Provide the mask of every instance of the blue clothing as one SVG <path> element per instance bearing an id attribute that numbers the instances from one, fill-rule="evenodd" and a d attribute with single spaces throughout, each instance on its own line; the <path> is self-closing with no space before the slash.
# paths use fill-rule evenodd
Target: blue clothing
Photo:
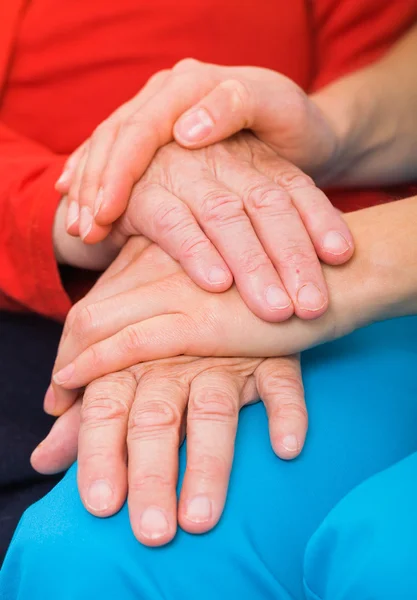
<path id="1" fill-rule="evenodd" d="M 174 541 L 164 548 L 148 548 L 138 543 L 131 532 L 126 505 L 117 515 L 106 519 L 95 518 L 84 509 L 78 496 L 75 465 L 52 492 L 25 513 L 16 532 L 0 576 L 0 599 L 5 600 L 216 600 L 304 600 L 416 600 L 417 594 L 417 379 L 417 316 L 374 325 L 303 354 L 303 372 L 310 422 L 306 446 L 298 459 L 287 463 L 277 458 L 270 449 L 264 408 L 260 403 L 246 408 L 241 413 L 233 471 L 224 515 L 215 530 L 199 537 L 179 531 Z M 182 473 L 185 465 L 185 447 L 180 450 Z"/>

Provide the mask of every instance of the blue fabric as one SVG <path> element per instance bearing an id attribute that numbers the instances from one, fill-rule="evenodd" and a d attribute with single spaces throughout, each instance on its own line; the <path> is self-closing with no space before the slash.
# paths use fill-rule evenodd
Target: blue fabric
<path id="1" fill-rule="evenodd" d="M 131 533 L 126 506 L 116 516 L 102 520 L 87 514 L 79 499 L 76 483 L 76 466 L 45 498 L 27 510 L 17 530 L 0 577 L 0 597 L 5 600 L 115 600 L 202 600 L 261 599 L 300 600 L 304 598 L 326 600 L 409 600 L 417 598 L 417 582 L 411 564 L 417 565 L 417 475 L 415 466 L 417 447 L 417 317 L 378 324 L 303 354 L 303 372 L 310 419 L 309 437 L 301 457 L 289 463 L 275 457 L 270 447 L 265 413 L 261 403 L 242 410 L 233 471 L 225 514 L 214 531 L 199 537 L 180 532 L 169 546 L 153 550 L 140 545 Z M 184 470 L 185 448 L 181 449 L 181 465 Z"/>

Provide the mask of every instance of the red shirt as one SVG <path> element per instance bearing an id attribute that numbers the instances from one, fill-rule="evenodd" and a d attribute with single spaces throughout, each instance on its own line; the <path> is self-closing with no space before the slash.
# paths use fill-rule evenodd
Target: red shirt
<path id="1" fill-rule="evenodd" d="M 413 23 L 417 13 L 417 0 L 283 0 L 110 0 L 89 3 L 83 0 L 8 0 L 0 10 L 0 308 L 23 308 L 56 318 L 63 319 L 71 303 L 62 285 L 53 252 L 51 232 L 54 215 L 59 198 L 53 186 L 67 155 L 89 136 L 94 128 L 117 107 L 138 92 L 152 74 L 188 56 L 220 64 L 247 64 L 267 67 L 288 75 L 306 90 L 316 88 L 377 58 Z M 370 205 L 388 199 L 383 193 L 350 191 L 332 198 L 344 209 Z"/>

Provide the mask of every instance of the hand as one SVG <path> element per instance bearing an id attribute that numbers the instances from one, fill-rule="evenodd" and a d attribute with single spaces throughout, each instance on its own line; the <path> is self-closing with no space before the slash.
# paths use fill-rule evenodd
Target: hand
<path id="1" fill-rule="evenodd" d="M 59 191 L 69 194 L 71 200 L 69 218 L 73 224 L 78 223 L 79 205 L 83 208 L 82 233 L 84 237 L 94 214 L 95 224 L 93 233 L 97 242 L 108 234 L 110 224 L 123 213 L 127 206 L 132 187 L 142 176 L 157 150 L 171 140 L 174 135 L 178 143 L 190 148 L 206 146 L 226 138 L 244 128 L 250 129 L 281 156 L 314 176 L 327 171 L 330 163 L 340 162 L 337 123 L 331 123 L 314 102 L 290 79 L 276 72 L 256 67 L 224 67 L 186 59 L 173 68 L 156 74 L 134 98 L 123 105 L 98 127 L 90 139 L 71 156 L 57 184 Z"/>
<path id="2" fill-rule="evenodd" d="M 224 291 L 230 287 L 233 276 L 242 298 L 256 315 L 268 321 L 278 321 L 288 318 L 293 312 L 303 319 L 316 318 L 325 312 L 328 300 L 326 287 L 317 255 L 328 264 L 342 264 L 353 254 L 353 240 L 343 219 L 313 182 L 295 167 L 279 157 L 266 145 L 248 133 L 241 133 L 231 139 L 202 150 L 189 151 L 172 144 L 159 150 L 149 169 L 134 188 L 127 210 L 113 231 L 112 238 L 119 248 L 129 236 L 140 233 L 153 240 L 181 264 L 190 277 L 202 288 L 211 291 Z"/>
<path id="3" fill-rule="evenodd" d="M 53 390 L 47 393 L 45 409 L 56 415 L 62 414 L 75 401 L 77 389 L 104 375 L 130 367 L 140 362 L 184 354 L 194 356 L 250 356 L 254 357 L 285 356 L 335 336 L 335 315 L 332 308 L 321 319 L 307 323 L 295 319 L 279 324 L 268 323 L 254 316 L 243 302 L 234 287 L 222 294 L 212 294 L 201 289 L 192 282 L 176 262 L 161 249 L 144 238 L 131 237 L 114 262 L 90 292 L 71 310 L 66 322 L 54 369 Z M 344 330 L 343 319 L 339 319 L 337 332 Z"/>
<path id="4" fill-rule="evenodd" d="M 297 357 L 273 359 L 178 358 L 146 363 L 98 379 L 87 387 L 83 398 L 58 419 L 49 435 L 32 455 L 32 464 L 39 472 L 50 473 L 67 468 L 76 458 L 78 434 L 78 483 L 82 500 L 87 510 L 98 516 L 109 516 L 120 509 L 127 495 L 130 518 L 133 530 L 138 540 L 147 545 L 160 545 L 168 542 L 174 537 L 178 520 L 182 528 L 192 533 L 202 533 L 214 527 L 221 515 L 224 506 L 233 457 L 239 409 L 261 396 L 268 412 L 271 443 L 276 453 L 284 459 L 294 458 L 302 449 L 307 427 L 307 415 L 304 400 L 299 361 Z M 178 448 L 187 430 L 187 464 L 177 513 Z"/>

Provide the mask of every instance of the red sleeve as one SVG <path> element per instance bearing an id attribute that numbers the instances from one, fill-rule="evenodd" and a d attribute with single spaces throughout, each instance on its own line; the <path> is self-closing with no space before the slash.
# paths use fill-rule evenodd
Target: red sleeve
<path id="1" fill-rule="evenodd" d="M 315 0 L 312 4 L 312 14 L 315 39 L 315 52 L 316 74 L 312 89 L 317 89 L 350 72 L 363 67 L 377 59 L 414 24 L 417 18 L 417 0 Z"/>
<path id="2" fill-rule="evenodd" d="M 62 169 L 66 157 L 56 155 L 40 145 L 19 135 L 0 123 L 0 308 L 14 310 L 30 310 L 49 317 L 62 320 L 71 306 L 71 302 L 62 284 L 52 245 L 52 228 L 54 216 L 60 195 L 54 190 L 54 184 Z"/>

